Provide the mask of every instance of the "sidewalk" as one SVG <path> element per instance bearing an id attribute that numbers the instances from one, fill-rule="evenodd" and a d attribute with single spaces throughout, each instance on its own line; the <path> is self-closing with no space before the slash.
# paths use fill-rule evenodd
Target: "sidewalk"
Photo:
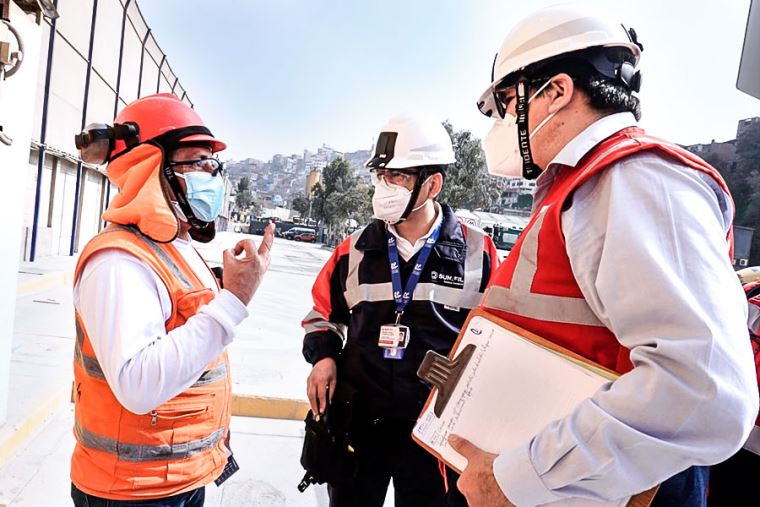
<path id="1" fill-rule="evenodd" d="M 212 483 L 206 487 L 206 507 L 248 507 L 311 506 L 324 507 L 329 505 L 325 486 L 311 486 L 303 495 L 295 489 L 303 474 L 298 466 L 303 436 L 303 423 L 294 421 L 234 417 L 232 423 L 232 446 L 241 469 L 219 488 Z M 73 423 L 73 406 L 68 405 L 57 413 L 30 445 L 0 469 L 0 504 L 9 507 L 71 507 L 70 495 L 69 462 L 74 443 L 71 431 Z"/>
<path id="2" fill-rule="evenodd" d="M 20 265 L 13 340 L 8 419 L 0 428 L 0 507 L 34 506 L 67 507 L 71 505 L 69 498 L 69 462 L 74 440 L 71 429 L 73 425 L 73 406 L 70 402 L 74 340 L 73 308 L 71 286 L 75 258 L 61 257 Z M 302 495 L 295 489 L 304 472 L 299 463 L 303 434 L 303 422 L 299 420 L 269 419 L 250 417 L 232 417 L 232 446 L 241 469 L 220 488 L 212 484 L 207 489 L 206 506 L 324 506 L 328 504 L 325 487 L 311 487 Z M 250 414 L 269 414 L 297 418 L 301 408 L 295 400 L 272 401 L 243 398 L 237 404 L 239 412 Z"/>
<path id="3" fill-rule="evenodd" d="M 73 309 L 71 299 L 71 280 L 75 259 L 68 257 L 46 259 L 33 264 L 25 263 L 19 267 L 19 272 L 12 347 L 11 376 L 7 420 L 0 428 L 0 466 L 59 410 L 68 403 L 72 376 L 72 363 L 74 339 Z"/>

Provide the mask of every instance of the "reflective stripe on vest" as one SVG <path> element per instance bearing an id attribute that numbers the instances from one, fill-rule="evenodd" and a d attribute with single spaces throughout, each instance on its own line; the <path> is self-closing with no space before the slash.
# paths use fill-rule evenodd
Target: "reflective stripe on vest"
<path id="1" fill-rule="evenodd" d="M 186 276 L 182 272 L 175 262 L 172 261 L 159 245 L 135 228 L 119 225 L 108 227 L 103 233 L 119 231 L 126 231 L 134 234 L 138 237 L 169 267 L 172 272 L 183 284 L 188 289 L 192 287 Z M 78 319 L 75 319 L 76 333 L 76 339 L 74 355 L 75 362 L 83 368 L 88 375 L 106 381 L 105 377 L 97 358 L 83 353 L 82 348 L 84 340 L 84 334 Z M 205 385 L 215 382 L 224 378 L 227 372 L 226 364 L 222 363 L 209 370 L 205 371 L 198 380 L 190 386 L 191 388 Z"/>
<path id="2" fill-rule="evenodd" d="M 325 330 L 331 331 L 344 338 L 346 325 L 334 323 L 329 321 L 329 315 L 323 315 L 316 310 L 312 309 L 303 320 L 302 325 L 306 333 L 308 333 Z"/>
<path id="3" fill-rule="evenodd" d="M 170 269 L 175 277 L 181 281 L 185 288 L 191 289 L 192 285 L 185 275 L 181 271 L 177 265 L 173 262 L 162 248 L 154 241 L 140 232 L 137 228 L 120 225 L 115 225 L 109 227 L 100 233 L 106 233 L 120 231 L 127 231 L 132 233 L 143 241 Z"/>
<path id="4" fill-rule="evenodd" d="M 74 356 L 76 443 L 71 463 L 71 480 L 80 490 L 102 498 L 131 501 L 138 499 L 167 497 L 201 486 L 222 473 L 229 451 L 225 444 L 230 420 L 231 398 L 231 382 L 226 351 L 217 357 L 188 389 L 162 404 L 149 415 L 132 413 L 121 404 L 106 382 L 80 315 L 76 311 L 77 337 Z M 111 226 L 91 241 L 82 252 L 76 271 L 77 282 L 89 258 L 100 251 L 113 248 L 130 253 L 143 262 L 155 273 L 167 289 L 172 305 L 172 314 L 165 324 L 166 331 L 170 332 L 198 313 L 199 309 L 214 298 L 214 292 L 205 288 L 177 249 L 170 244 L 158 244 L 131 227 Z M 165 471 L 157 482 L 156 465 Z"/>
<path id="5" fill-rule="evenodd" d="M 483 295 L 480 291 L 482 280 L 484 239 L 482 235 L 471 231 L 466 236 L 466 247 L 467 253 L 464 266 L 464 284 L 462 288 L 449 287 L 438 285 L 434 283 L 418 283 L 413 295 L 413 301 L 429 301 L 453 307 L 473 308 L 481 302 Z M 352 308 L 363 302 L 394 301 L 391 282 L 372 284 L 360 284 L 358 274 L 360 265 L 364 257 L 364 252 L 359 250 L 355 246 L 361 234 L 362 230 L 351 234 L 345 296 L 348 307 Z"/>
<path id="6" fill-rule="evenodd" d="M 532 283 L 537 271 L 538 259 L 538 239 L 540 230 L 549 207 L 545 206 L 540 210 L 533 225 L 527 232 L 521 247 L 510 287 L 492 286 L 487 290 L 483 302 L 484 306 L 543 321 L 604 327 L 584 299 L 535 293 L 531 292 Z"/>
<path id="7" fill-rule="evenodd" d="M 75 319 L 76 333 L 76 339 L 74 355 L 75 362 L 81 366 L 87 374 L 95 378 L 105 381 L 105 377 L 97 358 L 83 353 L 82 348 L 84 341 L 84 335 L 78 319 Z M 227 368 L 226 363 L 222 362 L 213 368 L 204 372 L 195 383 L 190 386 L 190 388 L 203 386 L 218 381 L 223 380 L 227 374 Z"/>
<path id="8" fill-rule="evenodd" d="M 483 299 L 483 306 L 542 321 L 600 327 L 605 327 L 590 307 L 584 298 L 567 297 L 530 292 L 538 267 L 538 240 L 543 223 L 550 206 L 543 206 L 527 231 L 518 255 L 510 287 L 493 286 L 488 289 Z M 592 171 L 607 157 L 616 151 L 625 149 L 639 142 L 635 140 L 628 140 L 614 145 L 600 154 L 585 167 L 582 174 L 587 174 Z"/>
<path id="9" fill-rule="evenodd" d="M 155 446 L 123 443 L 111 438 L 95 434 L 80 425 L 78 421 L 75 421 L 74 432 L 78 442 L 86 447 L 117 456 L 121 460 L 131 462 L 145 462 L 187 459 L 197 454 L 213 448 L 224 436 L 225 429 L 221 428 L 208 436 L 195 440 L 179 444 Z"/>
<path id="10" fill-rule="evenodd" d="M 618 341 L 612 331 L 604 325 L 588 304 L 575 278 L 567 253 L 562 226 L 562 210 L 574 192 L 590 179 L 618 161 L 637 153 L 653 150 L 661 156 L 712 177 L 728 196 L 728 189 L 717 171 L 696 156 L 692 156 L 677 146 L 648 137 L 639 128 L 627 128 L 614 134 L 590 150 L 575 167 L 562 168 L 563 172 L 558 174 L 511 253 L 497 271 L 483 299 L 483 309 L 619 373 L 624 373 L 633 368 L 628 351 Z"/>

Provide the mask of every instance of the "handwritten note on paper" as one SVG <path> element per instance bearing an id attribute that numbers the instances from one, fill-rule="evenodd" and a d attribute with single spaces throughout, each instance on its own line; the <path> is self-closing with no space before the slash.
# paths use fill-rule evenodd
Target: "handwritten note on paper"
<path id="1" fill-rule="evenodd" d="M 447 440 L 450 433 L 457 433 L 487 451 L 497 453 L 524 443 L 549 423 L 567 415 L 581 402 L 595 393 L 608 379 L 528 340 L 478 315 L 472 319 L 458 347 L 459 351 L 472 342 L 476 349 L 439 419 L 433 412 L 436 394 L 420 417 L 413 434 L 456 469 L 462 470 L 468 462 L 449 446 Z"/>

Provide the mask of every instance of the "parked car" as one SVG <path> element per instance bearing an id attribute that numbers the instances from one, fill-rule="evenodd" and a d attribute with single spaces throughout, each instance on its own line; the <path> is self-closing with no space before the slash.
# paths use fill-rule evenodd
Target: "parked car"
<path id="1" fill-rule="evenodd" d="M 297 241 L 312 242 L 312 243 L 316 242 L 316 235 L 312 232 L 304 232 L 297 234 L 294 236 L 294 240 Z"/>
<path id="2" fill-rule="evenodd" d="M 316 242 L 316 233 L 314 229 L 299 227 L 294 227 L 284 232 L 284 238 L 297 241 Z"/>

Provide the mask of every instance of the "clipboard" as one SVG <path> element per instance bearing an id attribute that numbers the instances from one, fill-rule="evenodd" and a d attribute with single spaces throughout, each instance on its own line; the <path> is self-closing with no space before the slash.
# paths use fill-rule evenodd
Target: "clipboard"
<path id="1" fill-rule="evenodd" d="M 466 465 L 466 459 L 454 451 L 447 443 L 449 433 L 456 433 L 487 451 L 496 453 L 526 441 L 546 425 L 569 414 L 580 402 L 589 397 L 605 384 L 616 379 L 619 374 L 482 310 L 471 311 L 448 358 L 429 350 L 418 370 L 418 377 L 434 386 L 413 430 L 412 437 L 422 447 L 460 473 Z M 569 499 L 546 505 L 581 506 L 619 506 L 644 507 L 649 506 L 659 486 L 627 499 L 604 503 L 581 499 Z"/>

